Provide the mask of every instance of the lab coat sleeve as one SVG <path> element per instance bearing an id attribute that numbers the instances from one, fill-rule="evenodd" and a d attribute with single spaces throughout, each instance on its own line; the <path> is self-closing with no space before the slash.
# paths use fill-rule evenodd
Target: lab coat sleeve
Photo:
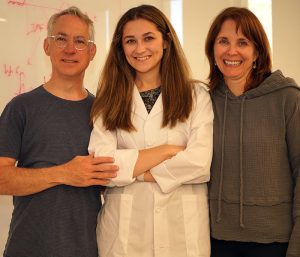
<path id="1" fill-rule="evenodd" d="M 212 158 L 213 138 L 213 113 L 210 95 L 204 87 L 200 87 L 195 89 L 197 93 L 196 104 L 191 114 L 189 137 L 187 143 L 186 149 L 180 152 L 172 158 L 163 162 L 150 170 L 151 173 L 163 192 L 167 193 L 177 188 L 183 184 L 195 184 L 208 182 L 210 178 L 210 167 Z"/>
<path id="2" fill-rule="evenodd" d="M 101 117 L 99 117 L 95 122 L 91 135 L 88 149 L 89 153 L 94 153 L 95 156 L 105 156 L 114 157 L 115 161 L 115 164 L 119 166 L 119 169 L 117 173 L 117 177 L 113 178 L 107 186 L 109 187 L 120 186 L 125 186 L 134 182 L 136 178 L 133 178 L 133 172 L 138 155 L 138 149 L 117 149 L 117 135 L 116 131 L 110 131 L 104 128 Z"/>

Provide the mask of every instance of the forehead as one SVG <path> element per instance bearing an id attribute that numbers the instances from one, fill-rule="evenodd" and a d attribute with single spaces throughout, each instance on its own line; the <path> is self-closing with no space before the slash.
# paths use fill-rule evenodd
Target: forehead
<path id="1" fill-rule="evenodd" d="M 62 33 L 67 35 L 80 36 L 88 36 L 89 33 L 88 26 L 85 22 L 78 17 L 73 15 L 64 15 L 59 17 L 53 25 L 53 29 L 52 34 Z"/>
<path id="2" fill-rule="evenodd" d="M 224 21 L 218 34 L 220 35 L 225 34 L 229 35 L 233 35 L 245 37 L 241 29 L 241 27 L 238 28 L 238 31 L 237 29 L 237 25 L 235 21 L 231 19 L 228 19 Z"/>
<path id="3" fill-rule="evenodd" d="M 154 23 L 149 21 L 145 19 L 135 19 L 137 20 L 133 20 L 126 23 L 123 30 L 123 37 L 126 36 L 136 36 L 150 32 L 155 33 L 159 32 L 159 31 Z"/>

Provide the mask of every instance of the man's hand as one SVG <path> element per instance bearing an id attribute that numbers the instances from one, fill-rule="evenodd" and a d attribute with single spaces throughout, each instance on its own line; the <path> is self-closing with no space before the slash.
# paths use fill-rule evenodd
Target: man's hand
<path id="1" fill-rule="evenodd" d="M 118 166 L 114 164 L 114 159 L 111 157 L 96 157 L 92 154 L 88 156 L 77 156 L 70 161 L 63 165 L 62 166 L 63 170 L 61 183 L 73 186 L 84 187 L 94 185 L 107 185 L 111 179 L 117 176 Z"/>

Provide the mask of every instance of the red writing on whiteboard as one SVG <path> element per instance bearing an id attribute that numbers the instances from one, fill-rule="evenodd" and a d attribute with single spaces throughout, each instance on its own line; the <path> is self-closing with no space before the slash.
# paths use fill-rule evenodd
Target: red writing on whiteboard
<path id="1" fill-rule="evenodd" d="M 47 27 L 46 26 L 45 24 L 31 24 L 31 30 L 27 32 L 27 36 L 28 35 L 35 32 L 40 32 Z"/>
<path id="2" fill-rule="evenodd" d="M 25 72 L 20 68 L 20 66 L 13 67 L 12 65 L 4 64 L 3 66 L 3 70 L 4 74 L 8 77 L 17 77 L 18 79 L 18 85 L 19 83 L 18 89 L 16 93 L 17 95 L 25 92 L 26 91 L 25 88 L 24 80 L 25 76 Z"/>
<path id="3" fill-rule="evenodd" d="M 9 4 L 21 6 L 24 6 L 26 4 L 26 0 L 21 1 L 13 0 L 9 0 L 8 3 Z"/>
<path id="4" fill-rule="evenodd" d="M 13 76 L 14 75 L 19 76 L 20 78 L 25 76 L 25 73 L 21 70 L 19 66 L 13 67 L 10 65 L 4 64 L 3 66 L 4 74 L 9 77 Z"/>
<path id="5" fill-rule="evenodd" d="M 8 65 L 4 64 L 3 66 L 4 70 L 4 74 L 9 77 L 12 76 L 13 72 L 13 70 L 11 66 L 12 65 Z"/>

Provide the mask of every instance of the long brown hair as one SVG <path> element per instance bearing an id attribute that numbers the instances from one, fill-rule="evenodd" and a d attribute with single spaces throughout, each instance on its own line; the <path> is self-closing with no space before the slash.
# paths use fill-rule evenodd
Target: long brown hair
<path id="1" fill-rule="evenodd" d="M 209 62 L 210 68 L 210 72 L 208 77 L 210 90 L 214 90 L 219 85 L 223 79 L 223 75 L 219 69 L 215 64 L 214 51 L 214 46 L 216 38 L 220 31 L 223 24 L 226 20 L 233 20 L 236 24 L 236 30 L 241 29 L 242 33 L 251 41 L 253 42 L 256 51 L 258 55 L 256 62 L 256 67 L 252 69 L 252 71 L 247 79 L 247 83 L 245 86 L 245 91 L 257 87 L 265 78 L 271 74 L 271 54 L 269 42 L 266 34 L 262 25 L 256 16 L 249 10 L 245 8 L 233 7 L 225 8 L 219 15 L 218 14 L 212 23 L 207 36 L 205 46 L 205 52 Z"/>
<path id="2" fill-rule="evenodd" d="M 134 86 L 135 75 L 135 71 L 128 63 L 124 54 L 122 46 L 122 41 L 123 29 L 127 22 L 138 19 L 144 19 L 153 23 L 162 34 L 163 38 L 167 45 L 162 58 L 160 71 L 161 75 L 161 91 L 163 103 L 163 117 L 162 126 L 175 126 L 178 121 L 185 121 L 189 116 L 192 109 L 193 101 L 193 82 L 190 78 L 189 68 L 184 54 L 175 31 L 166 16 L 160 10 L 153 6 L 149 5 L 143 5 L 129 9 L 120 19 L 117 24 L 113 37 L 109 52 L 102 72 L 100 78 L 96 95 L 96 98 L 92 107 L 91 116 L 93 122 L 100 114 L 103 119 L 103 124 L 107 129 L 112 130 L 119 128 L 128 131 L 135 130 L 131 120 L 132 98 Z"/>

